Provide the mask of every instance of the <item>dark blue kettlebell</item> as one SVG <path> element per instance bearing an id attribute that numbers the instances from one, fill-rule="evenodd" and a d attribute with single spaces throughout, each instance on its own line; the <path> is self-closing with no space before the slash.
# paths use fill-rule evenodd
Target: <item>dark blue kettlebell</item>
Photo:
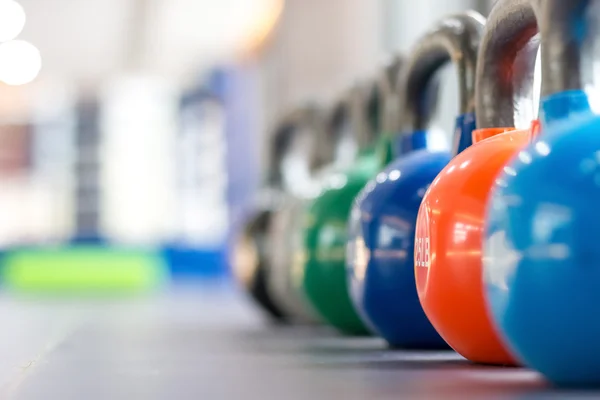
<path id="1" fill-rule="evenodd" d="M 542 96 L 540 113 L 542 126 L 539 136 L 514 159 L 497 179 L 488 207 L 483 254 L 485 292 L 489 310 L 497 326 L 512 349 L 525 365 L 539 371 L 554 384 L 569 386 L 600 385 L 600 318 L 596 316 L 596 307 L 600 302 L 600 247 L 598 241 L 600 234 L 600 117 L 592 115 L 587 95 L 583 90 L 581 66 L 585 53 L 585 40 L 590 38 L 593 25 L 588 19 L 592 1 L 545 0 L 529 4 L 536 16 L 541 37 Z"/>
<path id="2" fill-rule="evenodd" d="M 400 133 L 394 140 L 394 160 L 365 187 L 357 197 L 350 218 L 350 236 L 347 247 L 347 279 L 353 302 L 366 322 L 393 347 L 412 348 L 443 348 L 448 347 L 429 322 L 420 304 L 415 283 L 413 254 L 416 221 L 421 201 L 428 187 L 453 156 L 471 144 L 471 135 L 474 128 L 474 90 L 476 61 L 479 42 L 485 19 L 476 12 L 467 12 L 445 18 L 416 44 L 406 64 L 399 80 L 400 125 L 395 130 Z M 436 72 L 449 61 L 456 65 L 458 72 L 461 114 L 457 119 L 452 153 L 446 146 L 436 148 L 428 126 L 432 113 L 432 101 L 438 93 L 431 90 Z"/>

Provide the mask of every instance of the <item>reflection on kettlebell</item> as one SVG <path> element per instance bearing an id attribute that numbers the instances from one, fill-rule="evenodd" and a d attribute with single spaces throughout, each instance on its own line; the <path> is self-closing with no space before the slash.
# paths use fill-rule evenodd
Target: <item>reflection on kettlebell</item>
<path id="1" fill-rule="evenodd" d="M 480 35 L 483 29 L 484 18 L 474 11 L 446 17 L 431 31 L 421 38 L 415 46 L 399 80 L 399 94 L 401 111 L 395 149 L 395 159 L 364 188 L 357 198 L 351 217 L 351 232 L 348 247 L 348 277 L 353 299 L 357 307 L 377 332 L 393 347 L 416 348 L 447 348 L 446 344 L 431 325 L 421 307 L 415 286 L 413 259 L 415 228 L 419 206 L 427 188 L 451 158 L 448 147 L 436 144 L 428 127 L 437 98 L 437 87 L 433 86 L 435 73 L 450 60 L 458 69 L 461 114 L 458 118 L 454 138 L 457 153 L 469 144 L 474 123 L 473 107 L 475 66 Z"/>
<path id="2" fill-rule="evenodd" d="M 542 72 L 541 131 L 534 141 L 519 153 L 497 178 L 489 204 L 485 227 L 484 254 L 484 278 L 489 311 L 510 347 L 524 364 L 539 371 L 554 384 L 565 386 L 600 386 L 600 349 L 597 338 L 600 333 L 600 321 L 596 316 L 596 305 L 600 300 L 598 286 L 600 279 L 600 253 L 598 245 L 600 218 L 598 207 L 600 200 L 598 166 L 600 150 L 600 118 L 591 113 L 588 97 L 583 90 L 582 61 L 588 57 L 585 43 L 595 35 L 593 25 L 584 21 L 593 2 L 571 2 L 548 0 L 536 5 L 542 44 L 541 63 Z"/>

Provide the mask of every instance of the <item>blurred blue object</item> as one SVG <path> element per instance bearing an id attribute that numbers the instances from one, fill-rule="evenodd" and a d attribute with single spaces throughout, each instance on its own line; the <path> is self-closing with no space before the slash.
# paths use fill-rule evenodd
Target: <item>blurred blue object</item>
<path id="1" fill-rule="evenodd" d="M 228 260 L 225 246 L 219 249 L 209 250 L 211 249 L 198 249 L 182 246 L 173 245 L 165 247 L 162 252 L 169 266 L 173 278 L 221 278 L 227 274 L 228 266 Z"/>
<path id="2" fill-rule="evenodd" d="M 600 224 L 598 209 L 600 190 L 598 170 L 600 145 L 597 135 L 600 119 L 593 114 L 584 90 L 568 90 L 548 95 L 542 102 L 543 117 L 542 133 L 538 139 L 522 151 L 504 170 L 497 180 L 488 208 L 484 246 L 485 271 L 484 282 L 490 313 L 509 344 L 525 365 L 540 372 L 553 383 L 564 386 L 600 386 L 600 346 L 596 339 L 600 332 L 600 323 L 595 314 L 596 301 L 600 300 L 598 293 L 600 251 L 597 242 Z"/>
<path id="3" fill-rule="evenodd" d="M 257 130 L 257 120 L 260 116 L 258 90 L 258 77 L 256 67 L 250 62 L 224 68 L 216 71 L 212 78 L 215 90 L 220 89 L 227 114 L 227 125 L 226 129 L 228 154 L 227 159 L 228 181 L 228 195 L 230 234 L 235 236 L 253 210 L 253 199 L 259 187 L 261 174 L 259 155 L 260 134 Z"/>
<path id="4" fill-rule="evenodd" d="M 206 79 L 199 80 L 198 84 L 182 96 L 180 107 L 182 124 L 181 139 L 185 141 L 185 135 L 197 136 L 201 143 L 222 140 L 226 150 L 219 176 L 206 176 L 194 169 L 201 158 L 218 151 L 199 147 L 197 154 L 187 152 L 192 158 L 185 168 L 191 168 L 189 180 L 181 183 L 182 190 L 196 189 L 213 194 L 220 190 L 221 179 L 226 179 L 227 183 L 223 198 L 223 204 L 206 204 L 216 210 L 223 206 L 226 216 L 224 237 L 211 238 L 206 244 L 201 244 L 202 240 L 191 240 L 185 232 L 180 236 L 180 240 L 173 241 L 162 249 L 174 278 L 213 278 L 227 276 L 229 269 L 230 243 L 251 210 L 251 200 L 259 182 L 256 132 L 253 128 L 253 120 L 256 116 L 256 102 L 253 101 L 255 88 L 255 75 L 251 66 L 243 65 L 229 65 L 213 69 Z M 223 136 L 204 141 L 201 136 L 212 135 Z M 219 235 L 220 227 L 214 227 L 215 236 Z"/>

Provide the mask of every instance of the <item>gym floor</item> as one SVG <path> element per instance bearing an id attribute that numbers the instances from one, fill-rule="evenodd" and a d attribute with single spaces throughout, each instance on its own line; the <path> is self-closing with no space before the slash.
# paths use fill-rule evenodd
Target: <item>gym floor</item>
<path id="1" fill-rule="evenodd" d="M 551 388 L 535 373 L 524 369 L 475 366 L 451 352 L 404 352 L 387 350 L 383 342 L 372 338 L 343 338 L 324 328 L 290 328 L 269 326 L 244 295 L 228 286 L 194 287 L 179 286 L 168 293 L 155 297 L 103 300 L 98 298 L 74 299 L 18 297 L 5 294 L 0 297 L 0 307 L 4 320 L 0 343 L 0 398 L 21 400 L 42 399 L 78 400 L 187 399 L 385 399 L 493 399 L 600 398 L 600 391 L 566 392 Z"/>

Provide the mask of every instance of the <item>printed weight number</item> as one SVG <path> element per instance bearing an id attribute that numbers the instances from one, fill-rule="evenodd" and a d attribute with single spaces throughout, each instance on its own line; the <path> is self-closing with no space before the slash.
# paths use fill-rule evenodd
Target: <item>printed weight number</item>
<path id="1" fill-rule="evenodd" d="M 416 246 L 416 267 L 429 267 L 430 257 L 430 238 L 417 238 L 415 248 Z"/>

